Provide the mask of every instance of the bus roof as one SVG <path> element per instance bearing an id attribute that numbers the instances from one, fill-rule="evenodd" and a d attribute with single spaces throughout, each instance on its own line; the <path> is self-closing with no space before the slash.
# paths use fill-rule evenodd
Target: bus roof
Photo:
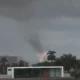
<path id="1" fill-rule="evenodd" d="M 18 68 L 16 69 L 20 68 L 18 69 L 25 68 L 63 68 L 63 66 L 40 66 L 32 67 L 34 66 L 31 66 L 27 67 L 8 67 L 9 69 L 12 68 Z"/>

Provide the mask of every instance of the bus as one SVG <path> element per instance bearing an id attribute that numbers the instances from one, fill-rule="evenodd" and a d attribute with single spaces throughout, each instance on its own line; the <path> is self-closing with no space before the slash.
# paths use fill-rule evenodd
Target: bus
<path id="1" fill-rule="evenodd" d="M 8 67 L 7 70 L 7 75 L 11 75 L 13 79 L 14 78 L 47 78 L 60 77 L 64 77 L 64 71 L 63 66 L 40 66 L 36 67 Z"/>

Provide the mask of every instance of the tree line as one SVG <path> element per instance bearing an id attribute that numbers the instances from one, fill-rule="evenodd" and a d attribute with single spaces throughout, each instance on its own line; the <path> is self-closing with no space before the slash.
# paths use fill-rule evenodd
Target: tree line
<path id="1" fill-rule="evenodd" d="M 47 56 L 47 61 L 46 61 L 42 63 L 39 62 L 35 64 L 32 64 L 32 66 L 63 66 L 64 68 L 65 73 L 66 72 L 70 72 L 71 70 L 76 68 L 80 69 L 80 59 L 76 59 L 78 58 L 70 53 L 68 54 L 64 54 L 59 57 L 57 57 L 55 56 L 56 52 L 57 51 L 48 51 L 47 55 L 48 57 Z M 7 67 L 18 67 L 29 66 L 29 63 L 23 60 L 18 61 L 20 62 L 9 64 L 9 63 L 6 57 L 4 57 L 0 59 L 0 74 L 6 74 L 7 72 Z"/>
<path id="2" fill-rule="evenodd" d="M 48 51 L 47 55 L 48 57 L 47 56 L 47 61 L 46 61 L 42 63 L 31 64 L 33 65 L 31 66 L 63 66 L 64 67 L 64 71 L 69 73 L 72 69 L 78 68 L 79 70 L 80 66 L 80 59 L 76 59 L 78 58 L 70 53 L 68 54 L 64 54 L 59 57 L 56 57 L 55 55 L 56 51 Z"/>
<path id="3" fill-rule="evenodd" d="M 18 67 L 29 66 L 29 63 L 23 60 L 19 60 L 19 62 L 10 64 L 6 57 L 2 57 L 0 60 L 0 74 L 6 74 L 7 72 L 7 67 Z"/>

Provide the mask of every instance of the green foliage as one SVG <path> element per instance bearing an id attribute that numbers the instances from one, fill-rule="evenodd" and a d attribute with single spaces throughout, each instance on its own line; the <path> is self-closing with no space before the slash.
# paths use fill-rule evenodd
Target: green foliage
<path id="1" fill-rule="evenodd" d="M 52 61 L 55 61 L 56 56 L 54 54 L 57 52 L 53 51 L 48 51 L 47 55 L 48 53 L 48 59 L 47 57 L 48 61 L 54 62 Z"/>
<path id="2" fill-rule="evenodd" d="M 56 65 L 60 65 L 64 66 L 64 70 L 68 72 L 72 69 L 70 68 L 75 68 L 75 67 L 77 63 L 77 61 L 76 56 L 74 56 L 71 54 L 64 54 L 59 58 L 57 58 L 55 63 Z"/>
<path id="3" fill-rule="evenodd" d="M 0 73 L 2 74 L 6 74 L 7 72 L 7 67 L 11 67 L 9 66 L 14 67 L 18 67 L 25 66 L 29 66 L 29 63 L 25 61 L 21 60 L 20 59 L 19 63 L 12 63 L 12 65 L 10 64 L 9 63 L 6 57 L 2 57 L 0 60 Z"/>
<path id="4" fill-rule="evenodd" d="M 0 73 L 2 74 L 6 74 L 7 68 L 9 66 L 10 66 L 6 57 L 2 57 L 0 60 Z"/>
<path id="5" fill-rule="evenodd" d="M 29 66 L 29 63 L 25 61 L 21 60 L 20 60 L 18 64 L 19 67 L 25 66 Z"/>
<path id="6" fill-rule="evenodd" d="M 11 67 L 12 66 L 13 67 L 17 67 L 18 65 L 18 63 L 12 63 Z"/>
<path id="7" fill-rule="evenodd" d="M 54 51 L 50 51 L 47 53 L 48 57 L 47 60 L 52 62 L 46 62 L 48 61 L 41 63 L 34 64 L 31 66 L 64 66 L 64 70 L 68 72 L 70 72 L 71 69 L 74 68 L 72 69 L 76 68 L 80 68 L 80 60 L 76 58 L 77 57 L 73 55 L 69 53 L 70 54 L 64 54 L 61 56 L 57 58 L 54 54 L 57 52 Z"/>
<path id="8" fill-rule="evenodd" d="M 40 63 L 32 64 L 32 66 L 55 66 L 55 63 L 53 61 L 52 63 L 50 62 L 44 61 L 46 62 Z"/>
<path id="9" fill-rule="evenodd" d="M 70 71 L 73 67 L 73 69 L 77 68 L 80 69 L 80 60 L 76 58 L 77 57 L 71 54 L 64 54 L 61 56 L 57 58 L 55 55 L 56 52 L 54 51 L 48 51 L 47 55 L 48 55 L 47 61 L 46 61 L 42 63 L 31 64 L 33 65 L 31 66 L 64 66 L 64 70 L 68 72 L 70 72 Z M 17 63 L 12 63 L 12 65 L 10 65 L 6 57 L 4 57 L 0 59 L 0 73 L 2 74 L 6 73 L 7 69 L 7 67 L 12 66 L 12 67 L 16 67 L 19 66 L 17 67 L 29 66 L 29 63 L 25 61 L 21 60 Z M 71 73 L 73 74 L 76 72 Z"/>
<path id="10" fill-rule="evenodd" d="M 70 72 L 70 75 L 76 78 L 77 80 L 79 78 L 80 80 L 80 69 L 78 68 L 74 68 L 76 69 L 72 69 L 74 70 Z"/>

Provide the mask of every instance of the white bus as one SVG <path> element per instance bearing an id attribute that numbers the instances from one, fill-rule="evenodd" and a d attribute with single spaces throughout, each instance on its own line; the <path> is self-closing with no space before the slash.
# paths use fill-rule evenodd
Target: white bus
<path id="1" fill-rule="evenodd" d="M 38 78 L 38 77 L 42 78 L 46 77 L 45 78 L 60 77 L 64 77 L 64 71 L 63 66 L 42 66 L 38 67 L 8 67 L 7 70 L 7 75 L 11 75 L 13 79 L 14 78 Z"/>

